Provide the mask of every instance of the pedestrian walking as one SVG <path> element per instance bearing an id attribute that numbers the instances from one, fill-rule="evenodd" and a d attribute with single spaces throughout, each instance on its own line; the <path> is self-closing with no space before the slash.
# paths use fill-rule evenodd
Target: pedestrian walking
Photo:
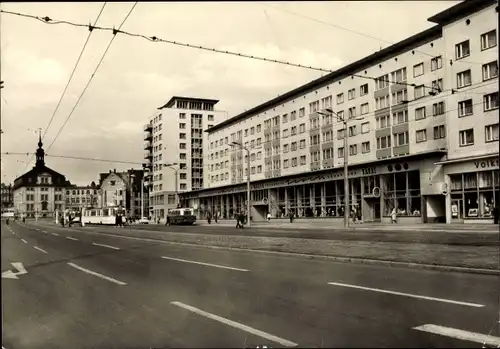
<path id="1" fill-rule="evenodd" d="M 270 223 L 271 217 L 271 213 L 269 212 L 268 211 L 267 218 L 268 223 Z"/>
<path id="2" fill-rule="evenodd" d="M 291 210 L 290 209 L 289 215 L 290 223 L 293 223 L 294 215 L 293 211 Z"/>
<path id="3" fill-rule="evenodd" d="M 214 214 L 214 219 L 215 223 L 218 223 L 218 217 L 219 213 L 216 211 Z"/>
<path id="4" fill-rule="evenodd" d="M 392 212 L 391 213 L 391 223 L 397 223 L 397 213 L 396 208 L 393 208 Z"/>
<path id="5" fill-rule="evenodd" d="M 499 224 L 499 209 L 498 205 L 496 205 L 493 210 L 494 222 L 494 224 Z"/>
<path id="6" fill-rule="evenodd" d="M 208 212 L 207 214 L 207 218 L 208 224 L 211 224 L 211 220 L 212 216 L 211 218 L 211 212 Z"/>

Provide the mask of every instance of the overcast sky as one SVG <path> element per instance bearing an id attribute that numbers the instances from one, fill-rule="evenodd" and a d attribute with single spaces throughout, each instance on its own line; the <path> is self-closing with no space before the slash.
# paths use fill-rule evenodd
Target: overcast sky
<path id="1" fill-rule="evenodd" d="M 231 117 L 321 76 L 320 72 L 160 43 L 119 35 L 113 43 L 92 83 L 61 134 L 48 154 L 143 162 L 143 125 L 152 113 L 174 95 L 219 99 L 217 109 L 226 111 Z M 122 30 L 173 40 L 331 69 L 339 68 L 389 45 L 386 41 L 396 42 L 432 26 L 426 18 L 459 2 L 453 1 L 392 1 L 348 2 L 328 2 L 142 3 L 138 3 Z M 35 152 L 37 145 L 36 128 L 46 128 L 88 34 L 88 29 L 63 25 L 47 25 L 36 20 L 1 14 L 1 78 L 4 82 L 1 101 L 1 152 Z M 75 104 L 111 37 L 111 33 L 94 31 L 70 86 L 44 141 L 45 149 L 49 146 Z M 95 19 L 103 3 L 52 3 L 1 3 L 2 9 L 86 24 Z M 97 179 L 99 172 L 134 167 L 127 165 L 46 157 L 46 164 L 67 177 L 72 183 L 83 185 Z M 29 156 L 2 156 L 2 182 L 9 182 L 34 165 L 34 160 L 28 164 Z M 134 3 L 107 3 L 98 24 L 118 27 Z M 367 34 L 383 41 L 341 30 L 337 26 Z M 333 24 L 323 24 L 305 17 Z"/>

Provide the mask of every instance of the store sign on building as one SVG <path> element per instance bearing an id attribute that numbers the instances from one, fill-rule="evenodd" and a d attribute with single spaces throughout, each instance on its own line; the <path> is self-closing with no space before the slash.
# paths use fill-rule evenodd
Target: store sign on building
<path id="1" fill-rule="evenodd" d="M 369 167 L 367 168 L 363 168 L 362 171 L 363 176 L 368 175 L 376 174 L 377 173 L 376 168 L 377 167 Z"/>
<path id="2" fill-rule="evenodd" d="M 476 161 L 474 162 L 476 169 L 484 169 L 488 168 L 488 169 L 492 168 L 494 169 L 499 168 L 499 160 L 497 159 L 490 159 L 486 160 Z"/>

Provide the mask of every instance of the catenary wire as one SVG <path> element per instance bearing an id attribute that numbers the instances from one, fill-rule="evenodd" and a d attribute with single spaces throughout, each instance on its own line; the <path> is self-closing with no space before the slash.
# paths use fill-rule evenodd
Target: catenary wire
<path id="1" fill-rule="evenodd" d="M 43 141 L 49 129 L 60 106 L 70 84 L 78 66 L 85 50 L 92 34 L 92 26 L 89 26 L 89 33 L 83 46 L 76 62 L 71 73 L 67 83 L 56 106 L 48 123 L 45 129 L 43 136 L 41 137 Z M 94 26 L 96 25 L 107 3 L 104 2 L 94 22 Z M 28 161 L 27 166 L 31 162 L 32 158 Z M 25 170 L 28 168 L 26 166 Z"/>
<path id="2" fill-rule="evenodd" d="M 328 22 L 315 18 L 311 17 L 292 11 L 286 9 L 280 8 L 267 4 L 268 3 L 257 2 L 258 4 L 280 11 L 319 23 L 326 25 L 345 31 L 365 37 L 392 45 L 396 43 L 387 40 L 364 33 L 354 30 L 347 28 Z M 478 62 L 474 62 L 461 59 L 455 62 L 471 64 L 483 65 L 483 63 Z M 434 58 L 437 56 L 423 51 L 417 50 L 412 50 L 423 55 Z M 443 58 L 448 59 L 447 55 L 443 55 Z"/>
<path id="3" fill-rule="evenodd" d="M 56 141 L 60 135 L 66 125 L 73 114 L 75 110 L 94 78 L 106 55 L 113 42 L 116 37 L 116 34 L 121 28 L 129 17 L 132 12 L 136 6 L 138 2 L 135 2 L 134 4 L 122 22 L 117 30 L 113 30 L 113 35 L 104 52 L 102 55 L 100 60 L 82 92 L 78 98 L 76 103 L 60 128 L 58 132 L 52 142 L 47 149 L 47 152 Z"/>
<path id="4" fill-rule="evenodd" d="M 115 28 L 94 26 L 92 30 L 112 31 L 115 36 L 118 33 L 129 36 L 141 38 L 153 42 L 159 42 L 190 48 L 223 54 L 263 61 L 290 66 L 328 73 L 333 73 L 335 70 L 316 67 L 279 60 L 262 57 L 231 51 L 190 44 L 172 40 L 162 39 L 156 36 L 148 36 L 141 34 L 117 30 Z M 47 24 L 64 24 L 79 27 L 89 27 L 88 25 L 62 20 L 54 20 L 47 16 L 42 17 L 21 13 L 3 10 L 0 10 L 0 12 L 4 13 L 37 20 Z M 373 77 L 365 75 L 355 74 L 346 74 L 348 76 L 371 80 L 379 80 L 394 84 L 415 87 L 417 84 L 401 81 L 394 81 L 387 79 L 380 79 L 380 77 Z M 433 88 L 429 86 L 424 86 L 428 88 Z"/>

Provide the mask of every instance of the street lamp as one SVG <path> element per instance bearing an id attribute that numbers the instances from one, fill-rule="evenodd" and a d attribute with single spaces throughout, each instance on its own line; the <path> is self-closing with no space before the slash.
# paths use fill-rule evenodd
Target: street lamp
<path id="1" fill-rule="evenodd" d="M 240 142 L 236 142 L 234 141 L 230 144 L 233 146 L 238 146 L 242 149 L 244 149 L 247 153 L 247 221 L 249 228 L 251 225 L 251 216 L 250 209 L 251 205 L 250 204 L 250 171 L 250 150 L 246 147 Z"/>
<path id="2" fill-rule="evenodd" d="M 179 164 L 175 162 L 173 163 L 171 163 L 163 164 L 164 167 L 167 167 L 173 170 L 174 171 L 175 179 L 175 201 L 176 207 L 177 207 L 179 203 L 178 188 L 178 172 L 176 168 L 172 166 L 176 166 Z"/>
<path id="3" fill-rule="evenodd" d="M 348 138 L 347 121 L 345 117 L 341 117 L 330 108 L 326 108 L 325 110 L 328 114 L 322 112 L 318 112 L 318 114 L 323 115 L 329 116 L 330 115 L 334 115 L 337 120 L 342 122 L 344 126 L 344 197 L 345 197 L 344 201 L 345 205 L 344 214 L 344 227 L 349 228 L 350 203 L 349 192 L 348 167 Z M 356 118 L 355 120 L 361 120 L 364 118 Z"/>

